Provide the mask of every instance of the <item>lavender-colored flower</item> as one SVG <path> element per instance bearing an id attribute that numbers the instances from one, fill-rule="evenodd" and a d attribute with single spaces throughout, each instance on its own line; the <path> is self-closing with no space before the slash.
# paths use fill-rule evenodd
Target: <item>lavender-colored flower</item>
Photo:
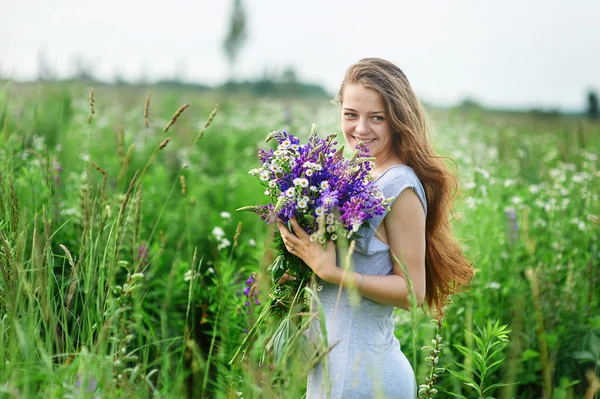
<path id="1" fill-rule="evenodd" d="M 290 218 L 297 216 L 300 224 L 311 237 L 318 229 L 318 219 L 324 214 L 340 215 L 334 221 L 330 221 L 325 236 L 314 237 L 320 242 L 342 233 L 338 228 L 343 227 L 346 231 L 344 235 L 348 236 L 356 231 L 374 216 L 383 214 L 386 205 L 385 198 L 373 181 L 369 173 L 373 166 L 372 158 L 368 158 L 368 148 L 364 145 L 359 145 L 353 157 L 349 159 L 343 157 L 342 152 L 336 149 L 335 134 L 321 139 L 312 132 L 306 144 L 300 144 L 300 140 L 284 130 L 271 132 L 266 141 L 273 139 L 277 141 L 277 150 L 259 150 L 259 156 L 263 168 L 251 170 L 251 174 L 255 176 L 260 172 L 259 181 L 268 189 L 271 198 L 276 199 L 276 203 L 272 204 L 241 208 L 259 214 L 261 219 L 271 223 L 278 218 L 287 223 Z"/>
<path id="2" fill-rule="evenodd" d="M 139 265 L 145 266 L 148 264 L 149 258 L 149 249 L 146 242 L 144 241 L 143 241 L 138 248 L 138 252 L 137 261 L 141 264 Z"/>
<path id="3" fill-rule="evenodd" d="M 61 185 L 61 180 L 60 176 L 63 170 L 62 166 L 55 158 L 52 160 L 53 174 L 53 178 L 59 188 Z"/>
<path id="4" fill-rule="evenodd" d="M 85 392 L 92 393 L 96 391 L 97 389 L 98 382 L 97 381 L 93 376 L 89 376 L 87 380 L 87 385 L 85 388 Z M 74 392 L 77 396 L 79 393 L 79 388 L 81 388 L 84 382 L 84 378 L 81 374 L 77 374 L 77 381 L 75 381 L 74 386 L 75 387 Z"/>
<path id="5" fill-rule="evenodd" d="M 509 208 L 505 210 L 505 215 L 507 227 L 507 235 L 509 244 L 513 245 L 518 241 L 519 235 L 519 227 L 517 219 L 517 214 L 515 208 Z"/>

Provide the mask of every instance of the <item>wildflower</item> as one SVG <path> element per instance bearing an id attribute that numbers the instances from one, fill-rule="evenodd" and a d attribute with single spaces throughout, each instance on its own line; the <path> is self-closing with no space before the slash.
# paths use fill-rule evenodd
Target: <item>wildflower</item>
<path id="1" fill-rule="evenodd" d="M 291 187 L 286 190 L 285 195 L 290 198 L 294 197 L 295 193 L 295 189 L 292 187 Z"/>
<path id="2" fill-rule="evenodd" d="M 335 231 L 335 229 L 334 225 L 328 225 L 326 229 L 327 231 L 327 232 L 331 233 Z"/>
<path id="3" fill-rule="evenodd" d="M 225 211 L 220 213 L 220 216 L 225 219 L 229 219 L 231 218 L 231 214 L 229 212 L 225 212 Z"/>
<path id="4" fill-rule="evenodd" d="M 262 171 L 259 176 L 260 180 L 263 181 L 267 181 L 269 179 L 269 175 L 268 171 Z"/>
<path id="5" fill-rule="evenodd" d="M 222 238 L 224 239 L 221 239 L 217 247 L 219 251 L 220 250 L 228 247 L 232 244 L 231 243 L 228 239 Z"/>
<path id="6" fill-rule="evenodd" d="M 289 164 L 291 168 L 295 168 L 297 164 L 296 160 L 292 158 L 289 160 Z"/>
<path id="7" fill-rule="evenodd" d="M 188 270 L 184 275 L 184 280 L 185 282 L 192 281 L 197 277 L 197 273 L 193 270 Z"/>
<path id="8" fill-rule="evenodd" d="M 221 240 L 224 237 L 225 233 L 221 227 L 217 226 L 212 230 L 212 234 L 217 240 Z"/>
<path id="9" fill-rule="evenodd" d="M 300 181 L 300 187 L 305 188 L 309 186 L 309 183 L 307 179 L 305 178 L 301 178 Z"/>
<path id="10" fill-rule="evenodd" d="M 312 233 L 309 237 L 310 242 L 315 242 L 318 238 L 318 233 L 316 232 L 314 233 Z"/>
<path id="11" fill-rule="evenodd" d="M 264 194 L 268 196 L 270 196 L 271 192 L 269 190 L 265 190 Z"/>
<path id="12" fill-rule="evenodd" d="M 294 186 L 300 186 L 301 184 L 302 179 L 300 178 L 295 178 L 293 181 Z"/>
<path id="13" fill-rule="evenodd" d="M 337 238 L 337 234 L 332 234 L 331 236 L 331 240 L 333 240 L 333 241 L 337 240 L 338 236 Z"/>
<path id="14" fill-rule="evenodd" d="M 519 227 L 517 220 L 517 216 L 516 212 L 514 208 L 509 208 L 505 210 L 505 215 L 507 223 L 507 227 L 508 241 L 510 244 L 514 244 L 518 241 Z"/>
<path id="15" fill-rule="evenodd" d="M 314 173 L 313 170 L 309 169 L 305 172 L 306 176 L 311 177 L 313 174 Z"/>
<path id="16" fill-rule="evenodd" d="M 53 178 L 58 186 L 60 187 L 61 185 L 60 173 L 62 172 L 62 165 L 55 159 L 53 159 L 52 163 L 54 174 Z"/>
<path id="17" fill-rule="evenodd" d="M 326 218 L 326 223 L 329 224 L 333 224 L 334 222 L 334 215 L 331 213 L 329 213 Z"/>
<path id="18" fill-rule="evenodd" d="M 312 184 L 309 188 L 310 191 L 315 192 L 318 190 L 316 186 L 312 186 Z"/>
<path id="19" fill-rule="evenodd" d="M 501 288 L 501 285 L 497 282 L 493 281 L 486 284 L 485 288 L 488 288 L 497 290 Z"/>
<path id="20" fill-rule="evenodd" d="M 269 181 L 268 185 L 270 188 L 274 188 L 278 185 L 277 184 L 275 180 L 270 180 L 272 181 Z"/>
<path id="21" fill-rule="evenodd" d="M 323 181 L 320 183 L 321 189 L 325 190 L 329 188 L 329 182 L 327 181 Z"/>
<path id="22" fill-rule="evenodd" d="M 307 197 L 302 197 L 304 198 L 299 199 L 297 204 L 299 208 L 306 208 L 308 204 L 308 200 Z"/>
<path id="23" fill-rule="evenodd" d="M 142 242 L 138 248 L 138 252 L 137 259 L 141 266 L 146 266 L 148 263 L 148 247 L 145 241 L 143 242 Z"/>
<path id="24" fill-rule="evenodd" d="M 315 214 L 318 216 L 322 216 L 324 213 L 324 208 L 322 207 L 317 207 L 315 210 Z"/>

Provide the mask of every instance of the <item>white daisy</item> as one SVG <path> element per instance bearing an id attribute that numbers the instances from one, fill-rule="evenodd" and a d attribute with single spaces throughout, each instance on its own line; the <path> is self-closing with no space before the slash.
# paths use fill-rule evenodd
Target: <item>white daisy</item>
<path id="1" fill-rule="evenodd" d="M 305 188 L 309 186 L 309 182 L 306 178 L 302 178 L 300 182 L 300 186 L 303 188 Z"/>
<path id="2" fill-rule="evenodd" d="M 301 198 L 298 202 L 297 204 L 299 208 L 306 208 L 307 204 L 308 206 L 308 201 L 305 200 L 305 198 Z"/>
<path id="3" fill-rule="evenodd" d="M 326 190 L 329 186 L 329 185 L 328 181 L 322 181 L 320 185 L 323 190 Z"/>
<path id="4" fill-rule="evenodd" d="M 259 176 L 261 181 L 267 181 L 269 179 L 269 175 L 268 171 L 262 171 Z"/>
<path id="5" fill-rule="evenodd" d="M 290 198 L 294 197 L 295 193 L 295 189 L 292 187 L 291 187 L 286 190 L 285 195 Z"/>
<path id="6" fill-rule="evenodd" d="M 305 172 L 306 176 L 311 177 L 313 174 L 314 173 L 312 169 L 309 169 Z"/>

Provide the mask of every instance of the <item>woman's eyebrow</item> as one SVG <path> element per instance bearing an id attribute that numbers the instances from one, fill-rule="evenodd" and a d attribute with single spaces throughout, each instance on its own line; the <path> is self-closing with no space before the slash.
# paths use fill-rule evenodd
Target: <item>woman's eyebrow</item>
<path id="1" fill-rule="evenodd" d="M 372 112 L 368 112 L 371 114 L 385 114 L 385 111 L 374 111 Z M 358 112 L 355 109 L 344 107 L 343 110 L 347 111 Z"/>

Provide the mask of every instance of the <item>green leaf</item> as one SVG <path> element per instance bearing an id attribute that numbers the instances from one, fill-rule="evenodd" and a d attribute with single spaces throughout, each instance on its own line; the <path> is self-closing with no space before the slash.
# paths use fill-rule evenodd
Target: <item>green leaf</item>
<path id="1" fill-rule="evenodd" d="M 476 382 L 471 378 L 455 371 L 448 369 L 447 371 L 452 375 L 460 380 L 465 384 L 469 386 L 475 387 L 478 391 L 479 389 Z"/>
<path id="2" fill-rule="evenodd" d="M 501 387 L 509 386 L 514 385 L 518 385 L 518 383 L 498 383 L 491 385 L 483 390 L 482 394 L 484 394 L 489 391 L 496 388 Z"/>
<path id="3" fill-rule="evenodd" d="M 468 398 L 460 394 L 452 392 L 446 391 L 442 391 L 445 393 L 446 393 L 451 396 L 458 398 L 464 399 L 468 399 Z"/>

